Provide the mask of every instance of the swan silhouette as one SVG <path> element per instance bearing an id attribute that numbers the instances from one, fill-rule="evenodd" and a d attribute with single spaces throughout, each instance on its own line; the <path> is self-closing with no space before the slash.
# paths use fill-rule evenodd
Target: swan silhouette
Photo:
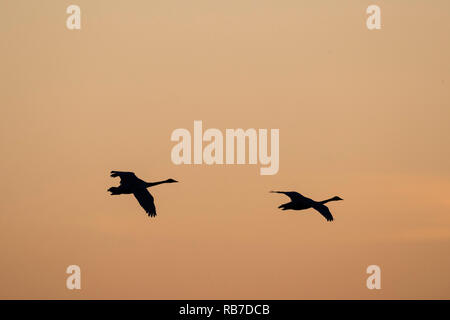
<path id="1" fill-rule="evenodd" d="M 143 209 L 144 209 L 150 218 L 156 216 L 156 209 L 154 203 L 154 199 L 152 195 L 148 192 L 147 188 L 161 184 L 166 183 L 172 183 L 179 182 L 173 179 L 169 179 L 157 182 L 146 182 L 138 178 L 133 172 L 111 171 L 111 177 L 120 177 L 120 183 L 119 187 L 112 187 L 107 190 L 112 194 L 110 195 L 130 194 L 134 194 L 135 198 L 136 198 Z"/>
<path id="2" fill-rule="evenodd" d="M 326 200 L 317 202 L 311 199 L 304 196 L 297 192 L 271 191 L 273 193 L 279 193 L 287 195 L 292 201 L 284 204 L 277 207 L 283 210 L 290 210 L 288 209 L 297 210 L 302 210 L 312 208 L 318 211 L 322 216 L 326 218 L 327 221 L 333 221 L 333 217 L 330 211 L 326 205 L 325 207 L 325 203 L 332 201 L 338 201 L 343 199 L 337 196 Z"/>

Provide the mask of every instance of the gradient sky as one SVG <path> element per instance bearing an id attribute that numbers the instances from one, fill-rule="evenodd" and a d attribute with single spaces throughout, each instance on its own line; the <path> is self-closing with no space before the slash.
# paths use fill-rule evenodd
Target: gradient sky
<path id="1" fill-rule="evenodd" d="M 55 1 L 4 0 L 0 2 L 0 100 L 1 112 L 0 293 L 0 298 L 123 299 L 243 298 L 264 299 L 394 299 L 450 299 L 450 58 L 450 2 L 445 0 L 349 1 L 267 1 L 263 0 L 127 1 L 98 0 Z M 280 170 L 276 176 L 260 176 L 258 165 L 200 166 L 174 166 L 170 158 L 172 130 L 193 127 L 193 120 L 202 120 L 204 128 L 280 128 Z M 152 188 L 158 211 L 157 219 L 148 219 L 132 196 L 111 197 L 105 190 L 119 182 L 109 177 L 109 170 L 130 170 L 149 182 L 173 177 L 181 182 Z M 295 190 L 318 201 L 338 194 L 346 200 L 329 204 L 336 220 L 330 224 L 317 214 L 277 210 L 277 206 L 289 200 L 281 195 L 267 193 L 272 189 Z M 72 31 L 66 29 L 66 6 L 75 3 L 82 8 L 82 30 Z M 67 265 L 80 265 L 82 273 L 82 291 L 68 291 L 65 286 Z M 382 8 L 382 30 L 367 31 L 365 9 L 372 3 Z M 374 263 L 382 267 L 381 291 L 366 289 L 366 267 Z"/>

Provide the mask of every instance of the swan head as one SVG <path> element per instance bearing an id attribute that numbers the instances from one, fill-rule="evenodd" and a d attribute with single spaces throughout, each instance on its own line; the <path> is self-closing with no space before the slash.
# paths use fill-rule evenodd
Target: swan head
<path id="1" fill-rule="evenodd" d="M 171 179 L 167 179 L 166 182 L 169 183 L 174 183 L 179 182 L 175 180 L 170 178 Z"/>
<path id="2" fill-rule="evenodd" d="M 336 196 L 331 199 L 335 201 L 344 200 L 338 196 Z"/>

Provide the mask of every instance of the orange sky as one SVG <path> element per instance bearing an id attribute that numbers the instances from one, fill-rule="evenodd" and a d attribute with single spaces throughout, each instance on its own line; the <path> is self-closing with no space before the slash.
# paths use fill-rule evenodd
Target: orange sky
<path id="1" fill-rule="evenodd" d="M 306 299 L 450 298 L 450 197 L 450 126 L 450 2 L 442 0 L 428 1 L 252 1 L 248 0 L 144 1 L 41 1 L 3 0 L 0 4 L 0 79 L 1 133 L 0 298 L 80 298 L 195 299 L 199 298 Z M 275 176 L 260 176 L 259 165 L 197 166 L 172 164 L 170 133 L 177 128 L 193 129 L 193 120 L 202 120 L 204 128 L 275 128 L 280 130 L 280 169 Z M 105 190 L 119 182 L 109 177 L 109 170 L 130 170 L 146 181 L 176 178 L 180 183 L 153 187 L 158 217 L 149 220 L 132 196 L 111 197 Z M 288 199 L 269 190 L 295 190 L 318 201 L 338 194 L 345 201 L 329 203 L 336 220 L 329 224 L 320 216 L 276 209 Z M 75 3 L 82 8 L 82 30 L 70 31 L 65 27 L 67 5 Z M 78 264 L 82 271 L 82 290 L 69 292 L 65 286 L 67 265 Z M 367 31 L 365 9 L 372 3 L 382 8 L 382 30 Z M 366 289 L 366 268 L 373 263 L 382 267 L 382 290 Z"/>

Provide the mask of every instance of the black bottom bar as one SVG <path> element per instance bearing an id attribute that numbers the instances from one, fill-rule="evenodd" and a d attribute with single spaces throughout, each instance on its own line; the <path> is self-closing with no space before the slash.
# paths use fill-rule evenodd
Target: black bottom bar
<path id="1" fill-rule="evenodd" d="M 40 316 L 56 316 L 60 319 L 68 316 L 83 319 L 87 316 L 92 317 L 119 317 L 127 320 L 131 316 L 137 316 L 143 319 L 294 319 L 333 318 L 337 317 L 362 319 L 375 318 L 398 317 L 402 319 L 409 316 L 420 317 L 440 316 L 447 315 L 450 309 L 450 300 L 435 301 L 431 300 L 402 300 L 378 300 L 374 301 L 364 300 L 357 301 L 351 300 L 338 301 L 334 300 L 319 301 L 315 300 L 179 300 L 63 300 L 56 301 L 50 300 L 36 301 L 32 300 L 23 300 L 19 301 L 1 301 L 0 306 L 3 314 L 8 311 L 15 316 L 25 315 Z"/>

